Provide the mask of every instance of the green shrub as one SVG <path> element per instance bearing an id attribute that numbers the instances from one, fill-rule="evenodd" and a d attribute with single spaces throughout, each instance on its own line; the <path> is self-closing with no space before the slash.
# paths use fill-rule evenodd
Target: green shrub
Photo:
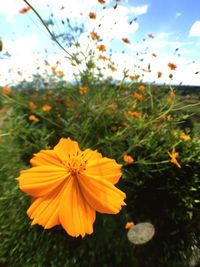
<path id="1" fill-rule="evenodd" d="M 157 88 L 147 84 L 142 92 L 138 83 L 126 82 L 116 84 L 109 80 L 93 79 L 90 75 L 89 84 L 67 83 L 61 80 L 53 85 L 46 83 L 38 85 L 38 78 L 31 83 L 23 83 L 13 96 L 1 95 L 5 108 L 11 110 L 1 131 L 0 156 L 1 167 L 0 174 L 1 179 L 0 188 L 1 192 L 0 203 L 0 262 L 5 263 L 12 267 L 30 267 L 49 266 L 53 267 L 94 266 L 155 266 L 159 267 L 187 266 L 192 252 L 192 246 L 198 241 L 199 229 L 199 215 L 198 211 L 199 193 L 200 141 L 194 130 L 183 123 L 188 115 L 179 111 L 182 103 L 171 87 L 163 87 Z M 16 179 L 19 175 L 19 171 L 30 166 L 29 162 L 33 154 L 43 149 L 52 148 L 61 137 L 69 137 L 79 142 L 81 149 L 87 148 L 96 149 L 107 157 L 113 158 L 119 163 L 123 164 L 123 176 L 117 186 L 127 194 L 126 205 L 118 215 L 111 215 L 99 214 L 94 224 L 94 233 L 84 238 L 71 238 L 59 225 L 48 231 L 39 226 L 30 226 L 30 221 L 26 214 L 26 210 L 30 204 L 30 198 L 20 191 Z M 148 221 L 154 225 L 156 233 L 153 239 L 144 245 L 137 246 L 130 243 L 127 238 L 127 231 L 124 226 L 128 220 L 136 223 Z M 182 167 L 180 168 L 170 162 L 169 153 L 174 148 L 179 154 L 178 161 Z M 182 131 L 191 136 L 191 140 L 186 141 L 179 139 Z M 129 155 L 135 160 L 131 164 L 124 162 L 123 155 Z M 43 110 L 44 105 L 49 105 L 49 110 Z M 31 115 L 35 116 L 37 120 L 30 120 Z"/>

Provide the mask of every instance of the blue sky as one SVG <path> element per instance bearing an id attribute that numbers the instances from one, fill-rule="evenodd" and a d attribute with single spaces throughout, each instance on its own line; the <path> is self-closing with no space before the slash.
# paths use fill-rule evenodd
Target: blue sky
<path id="1" fill-rule="evenodd" d="M 102 37 L 103 41 L 107 48 L 106 56 L 109 56 L 109 50 L 112 50 L 112 59 L 115 63 L 117 71 L 111 75 L 120 80 L 124 68 L 129 69 L 131 74 L 141 74 L 141 69 L 146 69 L 150 63 L 152 69 L 151 73 L 145 73 L 143 79 L 148 82 L 173 82 L 168 80 L 169 69 L 166 65 L 170 62 L 176 64 L 177 68 L 174 73 L 173 83 L 179 84 L 179 83 L 196 85 L 200 85 L 200 58 L 199 54 L 200 44 L 200 0 L 195 0 L 191 1 L 187 0 L 170 0 L 166 1 L 162 0 L 121 0 L 116 8 L 113 8 L 116 4 L 115 0 L 107 0 L 105 5 L 99 4 L 97 0 L 76 0 L 72 1 L 64 0 L 29 0 L 32 5 L 37 9 L 44 19 L 47 19 L 52 10 L 59 27 L 55 25 L 49 29 L 59 32 L 63 26 L 59 22 L 67 17 L 79 23 L 84 23 L 86 32 L 81 35 L 79 41 L 83 52 L 89 44 L 94 49 L 96 44 L 88 37 L 90 31 L 94 30 Z M 48 49 L 48 60 L 52 66 L 58 60 L 62 61 L 60 68 L 66 72 L 66 79 L 70 79 L 74 70 L 64 56 L 64 54 L 56 44 L 51 41 L 49 36 L 32 11 L 30 11 L 23 15 L 19 14 L 19 10 L 26 6 L 23 0 L 9 0 L 1 3 L 0 8 L 0 38 L 2 38 L 4 45 L 4 49 L 0 55 L 0 85 L 29 77 L 36 71 L 38 65 L 42 66 L 44 58 L 46 57 L 45 50 Z M 97 13 L 97 20 L 92 20 L 87 17 L 90 11 Z M 156 79 L 156 74 L 159 70 L 163 73 L 163 77 L 158 81 Z M 126 37 L 130 40 L 131 44 L 124 44 L 121 39 Z M 20 70 L 24 74 L 20 77 L 16 72 Z M 152 34 L 154 38 L 149 38 L 147 34 Z M 12 57 L 6 56 L 7 51 Z M 69 51 L 75 51 L 72 46 Z M 152 57 L 153 53 L 157 57 Z M 105 75 L 110 75 L 110 73 L 105 73 Z M 64 6 L 63 10 L 59 9 Z M 133 21 L 131 25 L 129 21 Z M 101 23 L 101 27 L 97 26 Z M 103 66 L 104 63 L 99 63 Z"/>

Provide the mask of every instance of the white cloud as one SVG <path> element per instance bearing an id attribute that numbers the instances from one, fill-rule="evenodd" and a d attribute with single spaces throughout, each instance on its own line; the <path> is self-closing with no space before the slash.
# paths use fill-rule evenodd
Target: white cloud
<path id="1" fill-rule="evenodd" d="M 195 21 L 190 29 L 189 34 L 189 36 L 193 36 L 200 37 L 200 21 Z"/>
<path id="2" fill-rule="evenodd" d="M 148 5 L 144 5 L 142 6 L 132 7 L 130 8 L 130 12 L 134 14 L 135 15 L 142 15 L 147 13 L 148 9 Z"/>

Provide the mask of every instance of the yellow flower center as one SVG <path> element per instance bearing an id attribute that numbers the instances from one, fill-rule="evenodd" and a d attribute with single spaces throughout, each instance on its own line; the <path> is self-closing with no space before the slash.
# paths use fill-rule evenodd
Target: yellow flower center
<path id="1" fill-rule="evenodd" d="M 84 171 L 87 163 L 87 161 L 83 159 L 83 154 L 78 152 L 77 151 L 77 155 L 73 154 L 71 158 L 69 154 L 68 157 L 68 158 L 64 163 L 64 164 L 68 172 L 75 178 L 83 171 Z"/>

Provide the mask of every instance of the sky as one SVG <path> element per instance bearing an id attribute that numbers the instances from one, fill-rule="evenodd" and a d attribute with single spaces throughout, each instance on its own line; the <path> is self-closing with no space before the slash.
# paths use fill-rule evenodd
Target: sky
<path id="1" fill-rule="evenodd" d="M 124 70 L 128 70 L 128 75 L 140 75 L 144 82 L 168 83 L 200 86 L 200 0 L 194 0 L 164 0 L 105 0 L 105 4 L 101 4 L 96 0 L 29 0 L 30 4 L 35 8 L 44 20 L 49 23 L 49 29 L 57 35 L 66 32 L 66 19 L 68 18 L 73 25 L 79 26 L 84 25 L 84 32 L 76 38 L 80 45 L 78 52 L 81 60 L 85 57 L 81 54 L 87 55 L 89 48 L 93 49 L 95 57 L 99 57 L 100 53 L 96 48 L 98 44 L 103 44 L 107 47 L 103 55 L 111 59 L 112 65 L 116 67 L 114 72 L 106 68 L 108 63 L 97 59 L 97 65 L 104 68 L 103 72 L 105 76 L 112 75 L 115 79 L 122 80 Z M 66 58 L 67 54 L 53 41 L 46 30 L 32 10 L 20 15 L 20 11 L 27 6 L 23 0 L 8 0 L 2 2 L 0 6 L 0 38 L 3 42 L 3 49 L 0 53 L 0 86 L 15 83 L 24 79 L 31 80 L 32 74 L 38 72 L 43 72 L 47 67 L 44 63 L 44 59 L 48 60 L 51 66 L 55 66 L 56 62 L 60 62 L 59 68 L 64 72 L 66 80 L 71 80 L 78 69 L 71 65 L 70 61 Z M 90 36 L 92 30 L 101 37 L 98 43 L 92 40 Z M 75 47 L 62 43 L 68 52 L 72 53 L 76 51 Z M 176 70 L 170 70 L 167 63 L 172 63 L 177 66 Z M 89 19 L 89 12 L 95 12 L 96 19 Z M 130 43 L 125 43 L 121 38 L 127 38 Z M 162 77 L 158 78 L 158 72 L 162 72 Z M 169 79 L 169 74 L 173 74 L 173 79 Z M 84 64 L 80 67 L 84 68 Z"/>

